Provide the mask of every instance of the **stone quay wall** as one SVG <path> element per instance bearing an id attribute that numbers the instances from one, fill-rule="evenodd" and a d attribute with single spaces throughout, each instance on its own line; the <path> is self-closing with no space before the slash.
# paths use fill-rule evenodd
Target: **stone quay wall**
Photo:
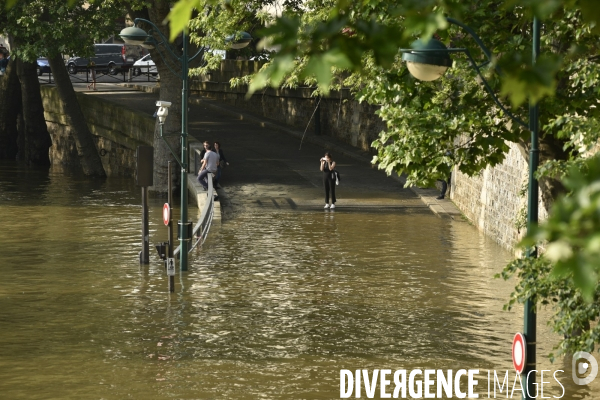
<path id="1" fill-rule="evenodd" d="M 515 143 L 509 143 L 510 149 L 504 162 L 494 167 L 488 167 L 477 176 L 470 177 L 455 170 L 452 175 L 451 190 L 451 199 L 469 220 L 482 232 L 493 239 L 504 248 L 512 250 L 525 233 L 525 226 L 517 227 L 519 222 L 524 222 L 526 218 L 528 175 L 528 163 Z M 538 204 L 540 221 L 547 218 L 547 213 L 541 199 Z"/>
<path id="2" fill-rule="evenodd" d="M 332 92 L 330 97 L 321 99 L 320 112 L 313 114 L 319 99 L 311 97 L 312 89 L 308 88 L 290 89 L 267 89 L 253 95 L 250 100 L 246 100 L 246 87 L 231 88 L 229 80 L 257 72 L 263 64 L 258 62 L 225 60 L 221 65 L 221 69 L 204 76 L 197 77 L 190 86 L 192 93 L 212 98 L 262 116 L 280 121 L 302 130 L 307 129 L 307 134 L 318 134 L 331 136 L 364 150 L 374 153 L 369 145 L 385 127 L 385 123 L 375 114 L 377 107 L 358 103 L 348 91 Z M 493 239 L 504 248 L 512 250 L 524 233 L 524 228 L 518 229 L 518 218 L 525 219 L 527 195 L 523 189 L 527 187 L 528 164 L 516 145 L 510 144 L 510 151 L 502 164 L 492 168 L 488 167 L 479 176 L 469 177 L 455 170 L 452 176 L 450 197 L 467 218 L 482 232 Z M 540 201 L 539 220 L 546 218 L 547 213 Z M 315 115 L 319 121 L 319 127 L 315 123 Z"/>
<path id="3" fill-rule="evenodd" d="M 155 119 L 145 114 L 119 107 L 114 104 L 94 96 L 81 93 L 76 93 L 78 100 L 93 136 L 97 148 L 100 153 L 103 166 L 108 176 L 121 176 L 130 177 L 135 175 L 136 163 L 135 157 L 137 146 L 142 145 L 153 146 L 153 136 Z M 68 124 L 58 92 L 55 87 L 41 86 L 41 92 L 47 126 L 52 139 L 52 145 L 49 151 L 51 164 L 54 169 L 80 167 L 75 142 L 71 134 L 72 129 Z"/>
<path id="4" fill-rule="evenodd" d="M 254 114 L 282 122 L 303 131 L 308 135 L 321 135 L 330 136 L 373 154 L 374 152 L 370 145 L 385 128 L 385 124 L 375 113 L 378 107 L 360 103 L 353 98 L 348 90 L 334 91 L 326 98 L 312 97 L 313 88 L 281 89 L 270 88 L 254 93 L 250 99 L 246 99 L 247 86 L 231 88 L 230 79 L 258 72 L 262 63 L 251 61 L 224 60 L 221 65 L 221 69 L 193 79 L 189 86 L 191 94 L 211 98 Z"/>

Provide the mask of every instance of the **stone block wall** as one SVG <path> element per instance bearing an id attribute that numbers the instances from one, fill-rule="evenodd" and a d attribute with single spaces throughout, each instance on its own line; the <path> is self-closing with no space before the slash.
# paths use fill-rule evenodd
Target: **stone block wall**
<path id="1" fill-rule="evenodd" d="M 223 60 L 219 71 L 213 71 L 208 75 L 195 78 L 190 85 L 191 94 L 211 98 L 249 112 L 282 122 L 303 131 L 307 129 L 307 134 L 318 134 L 331 136 L 364 150 L 373 153 L 370 145 L 385 127 L 385 123 L 375 114 L 377 107 L 356 102 L 347 89 L 331 93 L 329 97 L 320 99 L 312 96 L 313 88 L 281 89 L 269 88 L 253 95 L 250 99 L 246 99 L 247 87 L 230 88 L 229 80 L 235 77 L 239 77 L 257 72 L 263 63 L 250 61 Z M 315 112 L 318 104 L 320 109 Z"/>
<path id="2" fill-rule="evenodd" d="M 504 248 L 512 250 L 524 234 L 525 229 L 517 229 L 517 218 L 525 212 L 527 207 L 528 164 L 516 144 L 509 143 L 510 150 L 504 162 L 494 167 L 489 167 L 477 176 L 470 177 L 455 170 L 452 175 L 451 190 L 451 199 L 469 220 L 481 231 L 492 238 Z M 539 220 L 547 218 L 547 213 L 541 200 L 539 206 Z M 525 189 L 525 195 L 520 194 Z"/>
<path id="3" fill-rule="evenodd" d="M 108 176 L 134 176 L 136 163 L 135 156 L 137 145 L 152 145 L 155 119 L 148 115 L 124 108 L 94 96 L 87 95 L 83 93 L 77 93 L 78 99 L 101 156 L 103 166 Z M 45 117 L 48 129 L 52 139 L 52 145 L 50 149 L 50 159 L 53 169 L 69 169 L 79 167 L 79 160 L 74 140 L 71 134 L 71 129 L 64 114 L 62 102 L 55 87 L 42 86 L 41 91 Z"/>

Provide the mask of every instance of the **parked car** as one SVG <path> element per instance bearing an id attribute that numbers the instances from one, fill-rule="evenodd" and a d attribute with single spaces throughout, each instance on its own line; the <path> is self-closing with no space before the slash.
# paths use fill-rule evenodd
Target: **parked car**
<path id="1" fill-rule="evenodd" d="M 159 73 L 158 72 L 154 62 L 151 58 L 151 54 L 147 54 L 133 64 L 133 74 L 137 76 L 144 74 L 148 74 L 150 73 L 155 76 Z"/>
<path id="2" fill-rule="evenodd" d="M 135 61 L 142 57 L 144 49 L 140 46 L 136 45 L 122 44 L 94 44 L 95 56 L 89 59 L 75 56 L 70 58 L 67 62 L 67 68 L 70 74 L 75 74 L 81 71 L 85 71 L 90 62 L 94 62 L 96 71 L 105 71 L 113 75 L 117 74 L 120 71 L 126 71 L 133 66 Z"/>
<path id="3" fill-rule="evenodd" d="M 48 61 L 46 57 L 41 57 L 37 59 L 37 75 L 40 76 L 44 73 L 51 73 L 51 69 Z"/>

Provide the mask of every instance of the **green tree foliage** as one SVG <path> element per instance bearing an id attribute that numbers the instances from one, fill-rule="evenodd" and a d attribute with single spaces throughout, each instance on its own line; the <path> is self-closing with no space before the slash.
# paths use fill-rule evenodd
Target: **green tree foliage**
<path id="1" fill-rule="evenodd" d="M 600 315 L 600 308 L 598 304 L 600 289 L 596 284 L 593 293 L 594 302 L 586 301 L 581 291 L 574 283 L 572 274 L 558 276 L 553 273 L 553 268 L 548 259 L 544 258 L 525 258 L 513 260 L 504 270 L 501 275 L 505 280 L 515 275 L 518 279 L 517 284 L 505 309 L 510 310 L 517 303 L 524 304 L 529 297 L 534 297 L 538 299 L 538 307 L 552 307 L 552 317 L 547 323 L 561 337 L 555 347 L 556 352 L 549 355 L 552 360 L 556 357 L 567 354 L 572 354 L 577 351 L 583 351 L 592 352 L 600 341 L 600 326 L 590 322 L 597 321 Z"/>
<path id="2" fill-rule="evenodd" d="M 399 47 L 407 48 L 416 37 L 426 37 L 435 32 L 449 46 L 469 49 L 477 63 L 488 61 L 474 40 L 460 27 L 448 24 L 443 15 L 450 14 L 473 28 L 498 57 L 481 69 L 492 88 L 522 121 L 528 121 L 525 99 L 544 100 L 540 122 L 544 128 L 542 161 L 553 160 L 543 171 L 565 169 L 565 162 L 578 158 L 581 149 L 569 145 L 575 132 L 588 132 L 595 122 L 593 102 L 597 92 L 595 55 L 598 49 L 595 23 L 585 23 L 581 10 L 565 6 L 529 1 L 527 7 L 496 0 L 480 0 L 466 5 L 463 1 L 397 2 L 305 2 L 303 12 L 289 12 L 264 31 L 271 41 L 281 46 L 276 59 L 249 82 L 252 90 L 268 84 L 290 86 L 301 84 L 318 84 L 320 93 L 342 85 L 351 87 L 359 100 L 380 106 L 380 115 L 389 127 L 373 144 L 379 153 L 374 161 L 389 173 L 406 174 L 408 184 L 426 185 L 447 174 L 450 166 L 457 165 L 462 172 L 472 175 L 503 160 L 508 148 L 506 141 L 518 143 L 526 150 L 527 129 L 515 123 L 497 107 L 480 84 L 476 73 L 465 56 L 455 52 L 455 65 L 442 80 L 430 83 L 417 82 L 408 73 L 400 58 Z M 534 67 L 531 62 L 531 20 L 534 12 L 544 17 L 542 53 Z M 547 206 L 560 191 L 556 172 L 542 176 L 543 197 Z"/>
<path id="3" fill-rule="evenodd" d="M 115 22 L 117 18 L 124 16 L 125 12 L 122 2 L 114 0 L 102 1 L 71 1 L 69 5 L 63 0 L 35 0 L 32 1 L 6 2 L 6 7 L 2 7 L 4 31 L 19 39 L 19 46 L 14 49 L 14 54 L 25 61 L 34 62 L 39 56 L 73 55 L 88 56 L 93 54 L 93 43 L 101 41 L 114 34 L 116 29 Z"/>
<path id="4" fill-rule="evenodd" d="M 81 110 L 71 82 L 64 65 L 63 56 L 75 54 L 84 56 L 93 54 L 93 42 L 111 36 L 115 30 L 115 20 L 125 14 L 121 2 L 114 0 L 89 2 L 81 1 L 73 2 L 70 6 L 60 0 L 35 0 L 26 2 L 18 2 L 10 7 L 2 7 L 0 13 L 3 23 L 4 32 L 14 38 L 15 48 L 11 49 L 13 58 L 32 63 L 40 56 L 47 57 L 54 75 L 57 90 L 65 107 L 66 123 L 72 127 L 72 133 L 82 170 L 85 175 L 102 177 L 106 176 L 91 133 Z M 39 120 L 43 122 L 43 115 L 39 115 Z"/>
<path id="5" fill-rule="evenodd" d="M 256 46 L 258 30 L 268 23 L 272 22 L 273 18 L 267 11 L 267 7 L 276 5 L 274 0 L 257 0 L 249 1 L 233 0 L 225 2 L 210 0 L 199 0 L 195 2 L 195 9 L 203 11 L 192 13 L 191 18 L 187 24 L 191 42 L 199 47 L 204 46 L 210 49 L 226 50 L 235 55 L 249 56 L 257 53 Z M 191 75 L 200 75 L 212 70 L 220 68 L 221 56 L 215 53 L 207 52 L 204 57 L 204 65 L 191 71 Z M 179 13 L 186 13 L 190 11 L 187 4 L 178 3 L 172 10 L 168 18 L 171 22 L 171 38 L 174 37 L 173 25 L 184 20 L 178 18 Z M 232 51 L 231 44 L 237 40 L 241 31 L 249 32 L 253 37 L 253 42 L 247 48 Z M 227 41 L 227 37 L 232 39 Z"/>
<path id="6" fill-rule="evenodd" d="M 519 281 L 506 308 L 510 308 L 516 303 L 524 303 L 526 299 L 532 296 L 539 299 L 542 305 L 552 305 L 553 315 L 549 323 L 562 338 L 557 345 L 558 355 L 581 350 L 591 352 L 600 341 L 600 327 L 597 323 L 600 316 L 600 286 L 597 279 L 600 274 L 600 157 L 598 155 L 571 167 L 564 181 L 570 193 L 557 199 L 549 218 L 536 229 L 532 230 L 522 242 L 522 246 L 534 246 L 538 243 L 547 243 L 546 250 L 540 258 L 528 258 L 515 260 L 504 269 L 502 276 L 505 280 L 516 275 Z"/>

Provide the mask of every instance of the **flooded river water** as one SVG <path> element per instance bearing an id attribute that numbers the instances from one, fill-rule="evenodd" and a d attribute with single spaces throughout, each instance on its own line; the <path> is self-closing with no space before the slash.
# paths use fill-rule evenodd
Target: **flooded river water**
<path id="1" fill-rule="evenodd" d="M 0 323 L 0 398 L 11 399 L 324 399 L 340 398 L 340 369 L 480 369 L 479 393 L 487 399 L 486 370 L 510 371 L 512 388 L 511 340 L 515 332 L 522 330 L 522 310 L 502 312 L 514 284 L 492 278 L 512 256 L 478 233 L 469 223 L 440 219 L 426 208 L 385 210 L 257 209 L 248 206 L 214 226 L 204 247 L 192 253 L 189 271 L 176 276 L 176 293 L 168 294 L 167 276 L 153 249 L 150 266 L 139 266 L 141 213 L 139 189 L 128 178 L 97 182 L 4 164 L 0 166 L 1 256 Z M 552 364 L 543 357 L 557 340 L 540 321 L 538 343 L 540 367 L 551 370 L 565 369 L 562 360 Z M 151 243 L 165 240 L 166 232 L 161 220 L 162 199 L 151 200 Z M 594 398 L 589 390 L 573 386 L 569 373 L 561 375 L 571 398 Z M 551 384 L 544 396 L 560 395 L 560 387 Z"/>

